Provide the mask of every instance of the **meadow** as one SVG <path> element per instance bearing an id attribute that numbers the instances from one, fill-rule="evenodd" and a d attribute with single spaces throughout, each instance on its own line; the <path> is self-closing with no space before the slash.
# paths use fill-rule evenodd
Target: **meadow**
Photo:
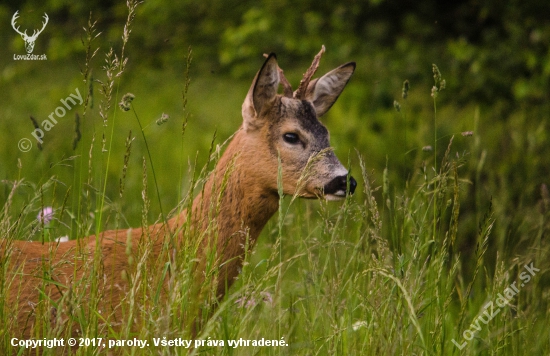
<path id="1" fill-rule="evenodd" d="M 375 56 L 355 58 L 329 57 L 320 67 L 319 74 L 354 59 L 359 69 L 335 105 L 322 120 L 329 130 L 335 153 L 358 181 L 357 193 L 341 202 L 307 201 L 280 195 L 280 209 L 264 229 L 255 248 L 249 251 L 237 281 L 220 302 L 201 300 L 192 290 L 194 246 L 176 252 L 177 270 L 167 302 L 158 298 L 158 289 L 167 276 L 148 272 L 142 262 L 149 252 L 146 245 L 139 256 L 128 255 L 136 269 L 127 277 L 133 282 L 120 331 L 105 327 L 98 305 L 100 294 L 87 295 L 87 287 L 101 285 L 101 276 L 95 267 L 102 257 L 96 254 L 85 279 L 74 284 L 64 303 L 71 306 L 71 323 L 51 325 L 48 309 L 57 303 L 45 297 L 36 311 L 38 320 L 33 332 L 33 339 L 70 338 L 76 329 L 92 341 L 146 340 L 150 346 L 103 347 L 94 341 L 75 350 L 61 347 L 43 350 L 43 355 L 56 355 L 63 351 L 81 355 L 380 355 L 550 355 L 550 264 L 548 238 L 550 212 L 548 136 L 550 107 L 546 103 L 526 102 L 506 106 L 506 99 L 492 104 L 460 97 L 460 87 L 469 85 L 450 73 L 453 64 L 433 58 L 413 79 Z M 113 26 L 123 41 L 112 44 L 91 19 L 82 32 L 82 50 L 77 58 L 36 62 L 4 61 L 1 68 L 0 123 L 0 246 L 8 246 L 11 240 L 51 241 L 62 236 L 74 239 L 109 229 L 149 225 L 186 208 L 216 163 L 228 139 L 241 123 L 241 105 L 253 77 L 235 77 L 212 70 L 195 60 L 192 44 L 171 68 L 135 63 L 130 28 L 141 25 L 139 17 Z M 0 354 L 35 355 L 37 350 L 12 345 L 15 326 L 13 314 L 19 306 L 6 304 L 6 289 L 15 279 L 8 267 L 9 252 L 0 254 Z M 298 65 L 276 53 L 287 77 L 295 86 L 308 64 Z M 32 133 L 53 113 L 57 122 L 44 132 L 40 148 Z M 182 320 L 197 314 L 203 326 L 197 334 Z M 162 344 L 162 340 L 191 340 L 194 347 Z M 127 92 L 134 95 L 128 112 L 118 105 Z M 64 106 L 71 94 L 81 93 L 82 102 Z M 278 346 L 257 346 L 261 340 L 278 341 Z M 262 65 L 262 53 L 256 53 L 256 69 Z M 39 216 L 52 207 L 48 220 Z M 33 147 L 20 146 L 25 137 Z M 134 316 L 139 315 L 140 325 L 134 325 Z M 53 267 L 45 263 L 44 273 Z M 214 280 L 205 280 L 206 289 Z"/>

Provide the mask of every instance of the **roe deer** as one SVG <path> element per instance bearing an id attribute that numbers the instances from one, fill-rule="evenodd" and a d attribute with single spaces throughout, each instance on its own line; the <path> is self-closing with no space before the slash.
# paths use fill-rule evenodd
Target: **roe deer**
<path id="1" fill-rule="evenodd" d="M 151 248 L 147 261 L 153 266 L 162 258 L 169 260 L 172 252 L 187 243 L 190 236 L 201 236 L 200 232 L 209 231 L 198 244 L 197 269 L 200 275 L 205 270 L 208 249 L 215 251 L 214 264 L 217 274 L 216 298 L 221 298 L 237 276 L 245 255 L 245 239 L 252 248 L 265 224 L 279 208 L 278 184 L 280 167 L 284 194 L 331 200 L 339 200 L 354 192 L 357 184 L 330 149 L 328 131 L 318 119 L 325 114 L 338 98 L 355 70 L 355 62 L 347 63 L 314 80 L 310 80 L 318 66 L 323 47 L 294 93 L 278 65 L 275 54 L 270 54 L 254 79 L 242 106 L 243 121 L 202 189 L 193 202 L 190 213 L 186 210 L 168 221 L 168 228 L 161 223 L 144 228 L 106 231 L 101 234 L 57 244 L 20 241 L 0 241 L 0 258 L 10 262 L 7 271 L 8 305 L 17 305 L 16 311 L 11 311 L 17 319 L 18 337 L 40 336 L 33 328 L 36 308 L 47 299 L 55 306 L 83 276 L 84 268 L 99 250 L 100 255 L 99 278 L 97 292 L 101 296 L 96 310 L 101 311 L 103 320 L 116 331 L 122 317 L 122 306 L 131 286 L 121 272 L 131 270 L 127 252 L 128 247 L 138 256 L 138 246 L 149 243 Z M 212 222 L 212 205 L 216 206 L 216 234 L 208 227 Z M 184 233 L 180 228 L 187 223 L 197 234 Z M 52 308 L 51 314 L 71 313 Z M 168 287 L 166 282 L 160 293 L 166 295 Z M 277 94 L 280 83 L 284 88 L 284 94 Z M 80 304 L 86 305 L 86 293 Z M 92 286 L 84 286 L 89 294 Z M 157 271 L 159 267 L 151 267 L 151 271 Z"/>

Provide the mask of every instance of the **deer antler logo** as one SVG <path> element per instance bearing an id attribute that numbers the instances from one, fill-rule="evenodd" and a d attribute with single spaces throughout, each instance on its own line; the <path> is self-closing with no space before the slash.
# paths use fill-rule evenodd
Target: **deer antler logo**
<path id="1" fill-rule="evenodd" d="M 34 48 L 35 42 L 39 34 L 43 31 L 47 24 L 49 19 L 47 14 L 44 12 L 44 20 L 42 28 L 39 30 L 34 30 L 33 35 L 29 37 L 26 32 L 27 30 L 24 32 L 19 31 L 19 26 L 16 27 L 16 21 L 19 16 L 17 10 L 12 18 L 11 22 L 12 26 L 16 32 L 20 34 L 23 39 L 25 43 L 25 47 L 28 54 L 32 53 Z"/>

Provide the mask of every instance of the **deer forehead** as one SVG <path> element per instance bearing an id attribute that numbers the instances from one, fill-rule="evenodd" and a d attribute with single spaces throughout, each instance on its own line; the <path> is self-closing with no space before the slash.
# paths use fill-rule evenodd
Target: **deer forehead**
<path id="1" fill-rule="evenodd" d="M 300 131 L 297 133 L 307 134 L 309 139 L 316 140 L 320 140 L 324 141 L 326 138 L 326 142 L 328 145 L 328 131 L 324 125 L 318 120 L 315 109 L 309 101 L 293 99 L 294 98 L 281 97 L 278 107 L 279 114 L 277 115 L 279 118 L 278 123 L 272 126 L 278 131 L 291 132 L 295 132 Z"/>

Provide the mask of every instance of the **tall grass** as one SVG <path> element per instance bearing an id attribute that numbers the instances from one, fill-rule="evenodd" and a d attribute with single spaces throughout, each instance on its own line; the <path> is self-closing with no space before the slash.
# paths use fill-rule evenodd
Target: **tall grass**
<path id="1" fill-rule="evenodd" d="M 215 250 L 208 254 L 204 275 L 197 284 L 196 259 L 201 239 L 216 230 L 216 204 L 212 204 L 208 231 L 193 231 L 187 222 L 168 235 L 160 257 L 152 262 L 152 245 L 143 239 L 134 247 L 131 239 L 118 251 L 131 267 L 128 271 L 103 271 L 99 248 L 84 266 L 84 277 L 70 286 L 57 285 L 49 277 L 56 266 L 44 261 L 41 300 L 37 307 L 33 339 L 69 338 L 73 335 L 106 340 L 147 340 L 148 348 L 128 347 L 109 349 L 93 344 L 75 349 L 42 349 L 44 355 L 56 355 L 63 351 L 83 355 L 178 355 L 197 354 L 220 355 L 489 355 L 533 355 L 550 353 L 548 289 L 549 252 L 545 238 L 549 229 L 550 199 L 546 186 L 541 187 L 541 207 L 522 219 L 528 227 L 520 231 L 521 250 L 512 251 L 504 238 L 495 238 L 495 222 L 510 219 L 506 212 L 476 194 L 477 234 L 470 236 L 462 218 L 469 192 L 468 153 L 457 153 L 454 144 L 469 137 L 449 138 L 445 152 L 438 153 L 437 124 L 449 118 L 439 116 L 434 95 L 434 149 L 418 162 L 410 177 L 396 180 L 388 164 L 381 183 L 374 182 L 368 159 L 358 152 L 353 174 L 359 174 L 362 191 L 340 203 L 306 202 L 280 194 L 280 211 L 265 228 L 256 250 L 245 246 L 246 257 L 237 282 L 220 302 L 214 298 L 216 285 Z M 137 3 L 131 2 L 120 57 L 108 51 L 102 87 L 101 125 L 78 145 L 79 155 L 70 159 L 75 176 L 62 201 L 54 200 L 56 190 L 69 184 L 52 177 L 38 184 L 22 177 L 9 183 L 10 192 L 0 212 L 0 354 L 35 355 L 36 351 L 10 345 L 17 329 L 13 317 L 20 305 L 6 305 L 6 291 L 22 277 L 8 267 L 12 240 L 54 239 L 60 231 L 69 231 L 72 238 L 86 236 L 107 226 L 124 228 L 123 202 L 140 206 L 143 227 L 189 208 L 194 196 L 221 155 L 224 145 L 216 145 L 216 135 L 212 138 L 207 162 L 201 170 L 194 164 L 186 176 L 184 164 L 179 169 L 180 180 L 190 176 L 187 190 L 180 185 L 171 188 L 178 193 L 180 203 L 166 217 L 163 211 L 153 220 L 150 191 L 160 199 L 159 185 L 151 186 L 154 156 L 139 157 L 142 187 L 140 200 L 124 195 L 124 186 L 131 177 L 127 171 L 132 153 L 133 134 L 118 135 L 114 128 L 118 83 L 125 70 L 124 46 Z M 105 273 L 121 273 L 128 283 L 121 320 L 110 320 L 107 311 L 100 309 Z M 124 157 L 124 169 L 119 173 L 119 197 L 107 197 L 105 188 L 114 181 L 110 173 L 110 156 L 119 154 Z M 84 85 L 93 83 L 90 69 L 95 52 L 89 44 L 97 37 L 90 19 L 87 34 Z M 230 346 L 228 340 L 263 340 L 284 340 L 286 347 Z M 155 340 L 205 340 L 201 347 L 155 346 Z M 474 181 L 480 181 L 484 170 L 482 142 L 473 147 L 477 174 Z M 188 119 L 187 103 L 188 78 L 182 88 L 182 137 L 184 141 Z M 51 223 L 33 217 L 47 205 L 53 206 L 55 212 Z M 520 291 L 501 307 L 496 304 L 501 295 L 511 295 L 509 287 L 514 281 Z M 66 290 L 61 301 L 49 300 L 47 291 L 52 286 Z M 527 282 L 519 277 L 530 264 L 539 269 Z M 126 152 L 112 152 L 113 141 L 125 141 Z M 489 320 L 485 312 L 490 302 L 499 313 Z M 186 238 L 173 249 L 175 239 L 181 231 Z M 87 95 L 85 110 L 93 100 L 93 91 Z M 476 247 L 471 254 L 459 240 Z M 17 210 L 12 202 L 18 199 L 24 201 Z M 32 193 L 26 198 L 18 194 L 23 189 Z M 191 61 L 189 52 L 186 79 Z M 52 306 L 58 313 L 51 315 Z"/>

